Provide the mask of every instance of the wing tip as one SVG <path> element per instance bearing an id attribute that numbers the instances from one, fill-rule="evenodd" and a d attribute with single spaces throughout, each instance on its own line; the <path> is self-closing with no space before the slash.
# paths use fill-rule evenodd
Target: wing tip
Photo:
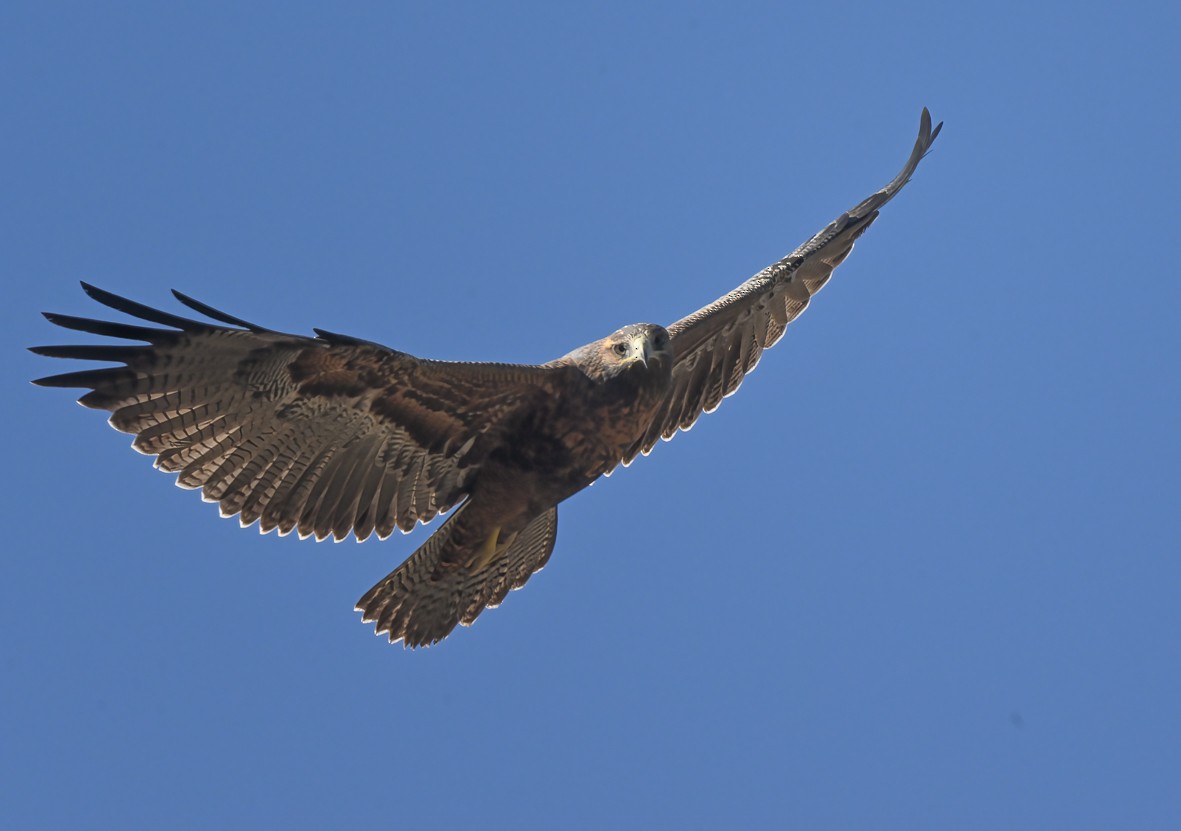
<path id="1" fill-rule="evenodd" d="M 255 333 L 274 333 L 270 329 L 250 322 L 236 316 L 226 313 L 175 289 L 170 289 L 174 298 L 187 307 L 220 323 L 240 327 Z"/>
<path id="2" fill-rule="evenodd" d="M 932 128 L 932 118 L 928 107 L 924 106 L 922 110 L 920 122 L 920 128 L 921 132 L 929 134 L 932 141 L 937 136 L 943 125 L 942 121 L 937 124 Z"/>
<path id="3" fill-rule="evenodd" d="M 916 141 L 915 152 L 916 157 L 913 161 L 914 165 L 929 153 L 934 142 L 943 128 L 943 122 L 941 121 L 932 127 L 932 119 L 929 109 L 924 106 L 921 115 L 919 133 Z"/>
<path id="4" fill-rule="evenodd" d="M 902 169 L 884 188 L 873 194 L 846 214 L 852 218 L 861 218 L 872 212 L 877 211 L 893 198 L 911 179 L 923 158 L 930 153 L 935 140 L 942 130 L 943 121 L 933 126 L 929 108 L 924 107 L 920 117 L 919 131 L 911 153 Z"/>

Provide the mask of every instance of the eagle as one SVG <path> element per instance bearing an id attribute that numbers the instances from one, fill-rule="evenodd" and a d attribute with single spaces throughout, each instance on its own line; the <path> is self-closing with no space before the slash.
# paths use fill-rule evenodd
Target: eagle
<path id="1" fill-rule="evenodd" d="M 111 366 L 52 375 L 35 381 L 40 386 L 87 389 L 79 404 L 110 412 L 110 425 L 134 436 L 133 447 L 170 474 L 246 526 L 324 540 L 406 532 L 451 510 L 445 521 L 409 558 L 362 596 L 355 607 L 380 635 L 409 647 L 432 645 L 501 602 L 547 563 L 556 542 L 558 503 L 690 426 L 731 394 L 827 281 L 885 205 L 906 185 L 940 131 L 924 108 L 912 153 L 898 176 L 793 251 L 719 299 L 667 327 L 649 323 L 629 325 L 546 364 L 535 365 L 427 360 L 358 338 L 314 328 L 315 337 L 287 334 L 245 321 L 174 290 L 175 299 L 204 318 L 194 319 L 155 309 L 84 283 L 82 288 L 95 301 L 152 326 L 45 313 L 47 320 L 66 329 L 118 339 L 115 343 L 31 347 L 37 355 L 115 363 Z"/>

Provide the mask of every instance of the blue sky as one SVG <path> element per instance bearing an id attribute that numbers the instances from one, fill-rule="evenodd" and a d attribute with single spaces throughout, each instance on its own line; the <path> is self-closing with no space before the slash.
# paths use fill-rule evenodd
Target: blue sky
<path id="1" fill-rule="evenodd" d="M 3 192 L 5 515 L 0 704 L 0 822 L 11 828 L 461 827 L 1174 828 L 1181 822 L 1181 526 L 1176 242 L 1181 24 L 1175 4 L 853 4 L 505 4 L 5 4 L 0 14 Z M 732 400 L 649 458 L 568 501 L 551 565 L 499 608 L 429 651 L 390 648 L 360 624 L 351 604 L 427 536 L 319 545 L 242 530 L 163 475 L 67 393 L 26 383 L 61 366 L 22 347 L 68 340 L 37 312 L 96 313 L 78 279 L 169 309 L 173 287 L 246 318 L 293 332 L 323 326 L 434 358 L 543 362 L 633 321 L 671 322 L 720 296 L 887 181 L 907 157 L 922 105 L 947 124 L 934 152 L 811 307 Z"/>

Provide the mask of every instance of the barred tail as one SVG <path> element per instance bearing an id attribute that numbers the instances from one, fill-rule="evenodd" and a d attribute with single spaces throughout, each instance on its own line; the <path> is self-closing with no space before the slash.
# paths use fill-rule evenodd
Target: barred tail
<path id="1" fill-rule="evenodd" d="M 401 640 L 408 647 L 431 645 L 443 639 L 459 624 L 470 625 L 484 609 L 498 606 L 510 590 L 522 587 L 530 576 L 544 566 L 553 550 L 557 527 L 557 511 L 555 507 L 538 516 L 512 539 L 502 542 L 491 559 L 479 556 L 478 552 L 462 551 L 452 541 L 469 535 L 454 536 L 467 506 L 463 505 L 416 551 L 399 567 L 369 590 L 357 603 L 356 610 L 362 612 L 362 622 L 376 622 L 375 634 L 387 633 L 391 643 Z"/>

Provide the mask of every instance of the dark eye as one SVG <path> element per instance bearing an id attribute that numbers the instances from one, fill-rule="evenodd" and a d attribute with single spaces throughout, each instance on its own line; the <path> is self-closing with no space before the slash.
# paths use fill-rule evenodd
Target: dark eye
<path id="1" fill-rule="evenodd" d="M 660 332 L 662 333 L 657 333 L 654 339 L 654 343 L 657 348 L 663 348 L 667 343 L 668 339 L 666 333 Z"/>
<path id="2" fill-rule="evenodd" d="M 617 356 L 626 356 L 628 351 L 626 343 L 619 342 L 614 345 L 613 350 Z"/>

